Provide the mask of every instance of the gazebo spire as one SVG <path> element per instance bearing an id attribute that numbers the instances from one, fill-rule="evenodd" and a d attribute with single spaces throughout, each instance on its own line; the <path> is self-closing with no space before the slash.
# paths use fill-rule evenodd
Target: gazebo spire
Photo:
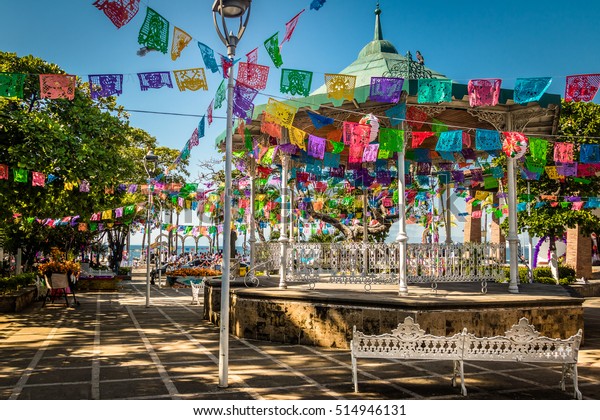
<path id="1" fill-rule="evenodd" d="M 376 4 L 375 15 L 376 15 L 375 22 L 374 41 L 381 41 L 384 39 L 380 20 L 381 10 L 379 6 L 379 0 Z"/>

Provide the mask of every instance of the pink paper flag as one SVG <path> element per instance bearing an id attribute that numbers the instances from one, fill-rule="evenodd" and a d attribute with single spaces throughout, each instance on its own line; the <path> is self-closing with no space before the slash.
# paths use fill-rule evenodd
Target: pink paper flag
<path id="1" fill-rule="evenodd" d="M 286 23 L 286 31 L 283 39 L 280 45 L 280 47 L 286 42 L 290 40 L 293 33 L 297 25 L 300 16 L 305 10 L 304 8 L 303 10 L 293 17 L 290 21 Z"/>
<path id="2" fill-rule="evenodd" d="M 583 75 L 574 75 L 566 77 L 565 97 L 565 101 L 588 102 L 593 100 L 600 86 L 600 74 L 585 74 Z"/>

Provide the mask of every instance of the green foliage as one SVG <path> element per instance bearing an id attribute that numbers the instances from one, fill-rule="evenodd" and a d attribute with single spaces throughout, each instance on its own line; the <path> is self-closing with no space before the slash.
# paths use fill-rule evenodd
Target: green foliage
<path id="1" fill-rule="evenodd" d="M 526 212 L 519 212 L 518 223 L 521 230 L 526 229 L 535 236 L 542 237 L 561 238 L 568 228 L 579 226 L 584 234 L 589 234 L 595 230 L 600 223 L 600 218 L 587 209 L 574 211 L 561 205 L 553 206 L 546 204 L 537 208 L 533 202 L 530 211 L 530 215 Z M 583 144 L 598 144 L 600 136 L 600 105 L 592 103 L 563 101 L 561 105 L 561 113 L 559 123 L 558 133 L 561 137 L 556 141 L 570 142 L 576 145 Z M 600 180 L 596 177 L 587 178 L 591 181 L 588 185 L 577 182 L 572 178 L 567 177 L 562 181 L 550 179 L 544 172 L 538 181 L 529 181 L 530 193 L 535 196 L 544 195 L 557 195 L 559 201 L 566 196 L 593 197 L 600 195 Z M 518 194 L 527 194 L 527 181 L 519 179 Z M 547 161 L 553 161 L 550 153 Z M 579 158 L 576 153 L 575 160 Z"/>
<path id="2" fill-rule="evenodd" d="M 81 233 L 69 226 L 62 229 L 47 228 L 38 224 L 37 219 L 61 219 L 68 216 L 79 216 L 77 222 L 88 223 L 93 212 L 121 207 L 146 200 L 143 196 L 116 190 L 114 194 L 106 194 L 105 189 L 115 187 L 122 183 L 145 183 L 148 179 L 143 158 L 147 151 L 155 148 L 156 139 L 144 131 L 130 126 L 127 115 L 114 97 L 91 100 L 88 83 L 78 80 L 74 100 L 61 99 L 49 100 L 40 98 L 38 74 L 65 74 L 59 67 L 32 56 L 20 57 L 13 53 L 0 52 L 0 71 L 27 74 L 23 99 L 0 98 L 0 163 L 8 165 L 11 169 L 18 168 L 28 170 L 29 180 L 25 183 L 16 182 L 12 179 L 0 182 L 0 231 L 5 239 L 3 247 L 14 254 L 18 248 L 22 249 L 25 263 L 31 263 L 36 251 L 59 245 L 63 251 L 73 250 L 77 252 L 99 234 Z M 161 169 L 171 165 L 178 155 L 179 151 L 162 147 L 155 150 L 159 160 L 155 168 L 151 168 L 154 177 Z M 52 175 L 56 178 L 44 187 L 31 186 L 31 171 Z M 90 183 L 90 192 L 80 192 L 78 186 L 71 190 L 64 188 L 67 183 L 79 183 L 84 180 Z M 188 159 L 182 161 L 182 173 L 184 176 Z M 133 216 L 126 220 L 120 219 L 126 224 L 133 220 Z"/>
<path id="3" fill-rule="evenodd" d="M 533 283 L 556 284 L 556 280 L 553 277 L 550 267 L 545 266 L 543 267 L 537 267 L 533 269 Z M 559 266 L 559 284 L 569 284 L 575 281 L 575 271 L 573 268 L 565 266 Z M 529 283 L 529 269 L 524 266 L 518 266 L 519 279 L 519 283 Z M 504 275 L 505 273 L 504 281 L 510 281 L 510 267 L 504 267 Z"/>
<path id="4" fill-rule="evenodd" d="M 534 282 L 538 280 L 539 278 L 543 278 L 548 277 L 553 278 L 552 273 L 550 267 L 535 267 L 533 271 L 533 276 Z M 555 279 L 553 283 L 556 283 Z"/>
<path id="5" fill-rule="evenodd" d="M 559 266 L 558 270 L 559 278 L 574 278 L 576 274 L 575 269 L 571 268 L 573 267 L 559 265 Z"/>
<path id="6" fill-rule="evenodd" d="M 35 284 L 35 273 L 26 273 L 7 277 L 0 277 L 0 294 L 8 294 L 16 292 L 25 287 Z"/>
<path id="7" fill-rule="evenodd" d="M 519 283 L 529 283 L 529 270 L 528 268 L 523 266 L 519 266 L 518 271 Z M 510 282 L 510 267 L 504 267 L 505 280 Z"/>
<path id="8" fill-rule="evenodd" d="M 131 267 L 119 267 L 118 271 L 118 275 L 131 275 L 132 269 Z"/>

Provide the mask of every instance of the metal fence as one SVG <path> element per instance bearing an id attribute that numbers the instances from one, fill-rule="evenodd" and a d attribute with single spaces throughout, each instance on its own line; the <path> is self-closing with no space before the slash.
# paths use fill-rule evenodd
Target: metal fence
<path id="1" fill-rule="evenodd" d="M 287 244 L 286 283 L 307 283 L 312 286 L 319 282 L 346 284 L 363 284 L 368 291 L 373 284 L 396 284 L 400 281 L 398 269 L 400 258 L 398 243 L 299 243 Z M 468 243 L 464 244 L 408 244 L 406 257 L 407 283 L 429 283 L 434 290 L 440 282 L 482 282 L 482 293 L 487 292 L 487 282 L 498 280 L 504 276 L 502 256 L 505 248 L 498 244 L 480 243 Z M 256 243 L 256 264 L 265 264 L 271 270 L 279 270 L 281 247 L 280 243 Z"/>

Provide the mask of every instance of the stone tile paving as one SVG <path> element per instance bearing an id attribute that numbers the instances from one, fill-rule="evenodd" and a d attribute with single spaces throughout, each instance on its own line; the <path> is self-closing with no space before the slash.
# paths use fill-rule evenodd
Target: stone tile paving
<path id="1" fill-rule="evenodd" d="M 150 309 L 145 307 L 145 286 L 142 277 L 133 280 L 125 283 L 118 292 L 88 292 L 78 294 L 81 306 L 67 307 L 58 301 L 42 308 L 40 302 L 23 313 L 0 315 L 0 399 L 91 399 L 218 399 L 222 400 L 281 399 L 448 399 L 458 400 L 471 399 L 573 399 L 569 386 L 566 393 L 559 389 L 560 367 L 512 363 L 469 363 L 465 365 L 468 397 L 461 396 L 459 390 L 450 386 L 452 369 L 451 362 L 364 360 L 359 363 L 359 393 L 353 393 L 349 351 L 230 338 L 229 388 L 218 388 L 219 328 L 202 319 L 202 307 L 191 304 L 191 290 L 153 287 Z M 585 304 L 585 342 L 580 352 L 580 386 L 584 399 L 600 399 L 600 298 L 589 298 Z"/>

